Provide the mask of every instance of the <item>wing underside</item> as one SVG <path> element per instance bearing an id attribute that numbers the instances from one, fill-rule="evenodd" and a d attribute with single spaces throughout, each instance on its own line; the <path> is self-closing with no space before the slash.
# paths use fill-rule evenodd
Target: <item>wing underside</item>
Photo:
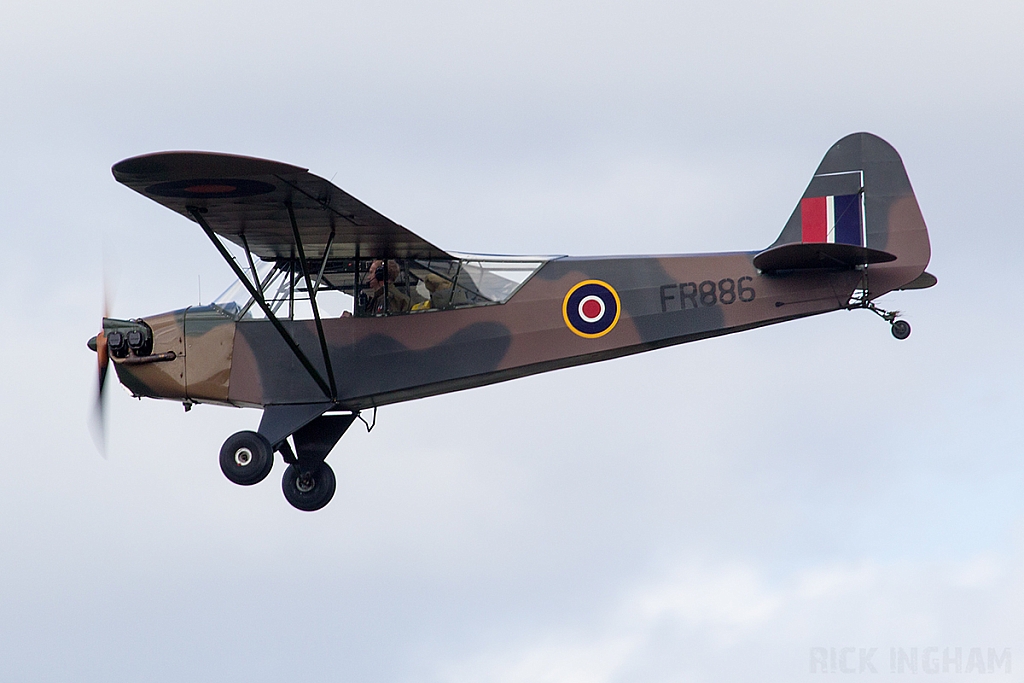
<path id="1" fill-rule="evenodd" d="M 263 159 L 204 152 L 163 152 L 130 158 L 117 163 L 112 168 L 115 179 L 147 197 L 195 221 L 197 211 L 214 233 L 240 246 L 265 261 L 281 261 L 296 257 L 300 248 L 307 259 L 332 261 L 356 258 L 415 258 L 442 259 L 451 258 L 447 253 L 369 207 L 331 183 L 301 168 Z"/>

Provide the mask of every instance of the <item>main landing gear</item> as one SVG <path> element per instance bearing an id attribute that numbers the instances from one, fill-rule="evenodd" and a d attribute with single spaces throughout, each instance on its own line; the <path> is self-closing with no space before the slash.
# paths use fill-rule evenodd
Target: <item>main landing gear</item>
<path id="1" fill-rule="evenodd" d="M 336 479 L 332 469 L 326 462 L 321 462 L 312 467 L 301 468 L 296 464 L 290 464 L 286 470 L 282 482 L 282 487 L 285 498 L 295 508 L 305 511 L 316 511 L 325 506 L 332 498 L 336 489 Z"/>
<path id="2" fill-rule="evenodd" d="M 303 511 L 316 511 L 327 505 L 336 493 L 336 480 L 333 470 L 324 460 L 347 429 L 357 417 L 357 413 L 326 415 L 322 407 L 308 406 L 272 406 L 265 409 L 259 432 L 242 431 L 232 435 L 224 443 L 220 452 L 220 466 L 226 477 L 233 483 L 246 486 L 258 483 L 268 476 L 273 466 L 275 452 L 280 452 L 287 466 L 282 481 L 282 487 L 285 498 L 293 507 Z M 294 451 L 288 440 L 289 436 L 294 444 Z"/>
<path id="3" fill-rule="evenodd" d="M 268 476 L 273 466 L 274 452 L 270 443 L 262 434 L 250 431 L 241 431 L 229 437 L 224 443 L 220 451 L 220 466 L 225 476 L 233 483 L 245 486 L 253 485 L 260 482 Z"/>

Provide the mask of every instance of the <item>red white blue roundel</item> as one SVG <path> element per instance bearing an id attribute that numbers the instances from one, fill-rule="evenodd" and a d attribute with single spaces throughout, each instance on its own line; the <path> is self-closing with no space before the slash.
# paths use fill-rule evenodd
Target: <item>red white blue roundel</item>
<path id="1" fill-rule="evenodd" d="M 577 284 L 569 290 L 563 302 L 563 317 L 566 324 L 577 335 L 587 338 L 596 338 L 605 335 L 614 328 L 620 316 L 621 304 L 618 295 L 612 287 L 603 281 L 595 280 L 586 280 Z"/>

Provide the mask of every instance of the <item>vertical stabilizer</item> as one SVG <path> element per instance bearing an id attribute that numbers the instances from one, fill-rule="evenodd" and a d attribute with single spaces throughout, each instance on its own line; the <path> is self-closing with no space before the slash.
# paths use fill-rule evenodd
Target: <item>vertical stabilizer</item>
<path id="1" fill-rule="evenodd" d="M 912 283 L 922 275 L 930 259 L 930 244 L 925 223 L 901 158 L 894 148 L 881 138 L 868 133 L 854 133 L 836 142 L 826 154 L 778 239 L 755 259 L 755 265 L 766 270 L 795 269 L 817 267 L 859 267 L 864 269 L 868 298 L 872 299 Z"/>

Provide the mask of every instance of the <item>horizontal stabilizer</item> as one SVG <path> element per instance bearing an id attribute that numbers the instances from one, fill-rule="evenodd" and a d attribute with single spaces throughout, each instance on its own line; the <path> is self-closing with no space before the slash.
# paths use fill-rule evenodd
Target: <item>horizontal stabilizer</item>
<path id="1" fill-rule="evenodd" d="M 899 288 L 900 291 L 907 290 L 924 289 L 929 288 L 937 284 L 937 277 L 927 272 L 923 272 L 920 276 L 911 282 Z"/>
<path id="2" fill-rule="evenodd" d="M 770 248 L 757 254 L 753 260 L 753 265 L 760 270 L 766 272 L 785 270 L 827 269 L 832 270 L 844 270 L 868 264 L 892 262 L 898 258 L 893 254 L 880 250 L 855 245 L 836 243 L 790 243 Z"/>

